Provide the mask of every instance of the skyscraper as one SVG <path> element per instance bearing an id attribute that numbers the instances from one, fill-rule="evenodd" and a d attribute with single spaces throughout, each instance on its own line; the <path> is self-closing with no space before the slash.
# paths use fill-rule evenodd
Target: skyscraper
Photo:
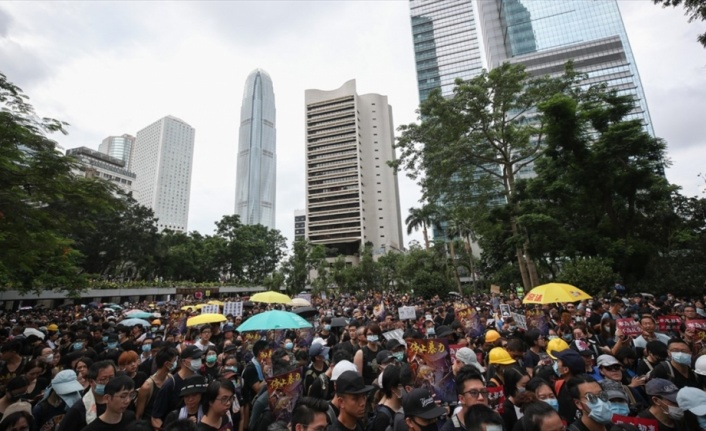
<path id="1" fill-rule="evenodd" d="M 136 175 L 126 169 L 126 165 L 124 161 L 101 152 L 90 149 L 86 147 L 78 147 L 66 151 L 66 155 L 76 158 L 80 163 L 80 167 L 76 174 L 88 178 L 101 178 L 107 181 L 113 182 L 121 188 L 123 192 L 128 193 L 132 191 L 132 186 L 136 179 Z"/>
<path id="2" fill-rule="evenodd" d="M 133 172 L 138 176 L 134 186 L 134 197 L 139 203 L 152 209 L 158 219 L 158 227 L 160 231 L 167 229 L 183 232 L 187 232 L 192 167 L 195 129 L 183 121 L 172 116 L 167 116 L 137 132 L 132 160 Z"/>
<path id="3" fill-rule="evenodd" d="M 235 213 L 240 216 L 240 221 L 245 224 L 260 224 L 271 229 L 275 229 L 276 191 L 276 149 L 275 102 L 272 81 L 268 74 L 259 68 L 248 75 L 243 93 L 238 151 L 236 186 Z"/>
<path id="4" fill-rule="evenodd" d="M 99 146 L 99 152 L 103 153 L 115 158 L 122 160 L 125 164 L 125 169 L 130 170 L 131 166 L 130 166 L 133 148 L 134 147 L 135 137 L 128 134 L 124 134 L 121 136 L 110 136 L 104 139 Z"/>
<path id="5" fill-rule="evenodd" d="M 395 159 L 392 111 L 385 96 L 377 94 L 357 95 L 355 80 L 350 80 L 334 91 L 305 90 L 306 118 L 306 173 L 307 183 L 306 234 L 312 243 L 325 245 L 348 257 L 349 261 L 356 262 L 356 255 L 365 243 L 371 242 L 377 253 L 402 249 L 402 232 L 397 175 L 385 162 Z"/>
<path id="6" fill-rule="evenodd" d="M 617 1 L 613 0 L 569 1 L 539 0 L 485 0 L 478 2 L 479 12 L 488 68 L 493 69 L 505 62 L 524 64 L 528 72 L 537 76 L 563 74 L 566 61 L 573 60 L 575 69 L 588 75 L 587 84 L 605 83 L 609 88 L 618 90 L 620 94 L 632 95 L 637 105 L 630 118 L 643 120 L 646 131 L 654 136 L 652 124 L 638 71 L 624 26 Z"/>

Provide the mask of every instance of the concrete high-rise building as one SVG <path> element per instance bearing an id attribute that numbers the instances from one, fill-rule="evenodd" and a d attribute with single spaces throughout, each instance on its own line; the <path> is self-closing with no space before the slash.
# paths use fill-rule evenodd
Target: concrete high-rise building
<path id="1" fill-rule="evenodd" d="M 135 174 L 126 169 L 124 161 L 118 158 L 112 157 L 104 153 L 85 147 L 78 147 L 66 151 L 66 155 L 76 158 L 81 164 L 79 171 L 75 172 L 78 175 L 90 178 L 98 178 L 115 183 L 126 193 L 131 192 L 136 178 Z"/>
<path id="2" fill-rule="evenodd" d="M 376 250 L 392 251 L 402 249 L 402 230 L 397 175 L 386 163 L 395 159 L 392 111 L 385 96 L 377 94 L 357 95 L 355 80 L 350 80 L 334 91 L 305 90 L 306 118 L 306 175 L 307 181 L 306 204 L 306 233 L 310 242 L 327 246 L 348 257 L 349 261 L 357 262 L 356 256 L 364 244 L 370 242 Z"/>
<path id="3" fill-rule="evenodd" d="M 129 170 L 130 166 L 133 148 L 134 147 L 135 137 L 128 134 L 124 134 L 121 136 L 110 136 L 104 139 L 99 146 L 99 152 L 103 153 L 115 158 L 122 160 L 125 164 L 125 169 Z"/>
<path id="4" fill-rule="evenodd" d="M 294 240 L 296 241 L 301 240 L 305 240 L 307 236 L 306 233 L 306 210 L 295 210 L 294 213 Z"/>
<path id="5" fill-rule="evenodd" d="M 577 71 L 587 74 L 586 84 L 604 83 L 611 89 L 615 89 L 621 94 L 633 96 L 637 106 L 629 118 L 642 120 L 646 131 L 655 136 L 640 78 L 620 12 L 617 0 L 567 1 L 543 0 L 484 0 L 477 2 L 488 68 L 493 69 L 506 62 L 523 64 L 528 72 L 536 76 L 556 76 L 563 73 L 565 62 L 572 60 Z"/>
<path id="6" fill-rule="evenodd" d="M 132 169 L 138 177 L 134 187 L 134 197 L 139 203 L 152 209 L 158 219 L 158 227 L 160 231 L 167 229 L 183 232 L 187 232 L 195 129 L 183 121 L 172 116 L 167 116 L 137 132 L 132 159 Z"/>
<path id="7" fill-rule="evenodd" d="M 243 93 L 238 151 L 235 206 L 235 213 L 240 216 L 240 221 L 244 224 L 260 224 L 271 229 L 275 229 L 276 201 L 276 154 L 275 101 L 272 81 L 268 74 L 259 68 L 248 75 Z"/>

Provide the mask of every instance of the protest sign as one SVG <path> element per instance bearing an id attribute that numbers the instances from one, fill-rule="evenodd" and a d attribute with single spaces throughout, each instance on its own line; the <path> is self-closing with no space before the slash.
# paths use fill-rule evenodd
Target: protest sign
<path id="1" fill-rule="evenodd" d="M 402 320 L 415 320 L 416 318 L 416 311 L 414 307 L 408 306 L 403 306 L 398 309 L 399 315 L 399 319 Z"/>
<path id="2" fill-rule="evenodd" d="M 613 424 L 629 424 L 633 425 L 641 431 L 655 431 L 659 429 L 659 422 L 655 419 L 644 418 L 636 417 L 632 417 L 617 415 L 613 415 L 612 420 Z"/>
<path id="3" fill-rule="evenodd" d="M 404 333 L 402 329 L 397 329 L 383 333 L 383 337 L 388 341 L 392 339 L 396 339 L 402 343 L 404 343 L 403 337 L 403 333 Z"/>
<path id="4" fill-rule="evenodd" d="M 297 368 L 295 370 L 266 379 L 270 410 L 275 421 L 280 421 L 286 423 L 290 422 L 293 409 L 303 392 L 303 387 L 302 368 Z"/>
<path id="5" fill-rule="evenodd" d="M 503 391 L 503 386 L 497 386 L 495 387 L 490 387 L 486 388 L 488 392 L 488 396 L 487 398 L 489 407 L 502 414 L 504 410 L 503 406 L 505 399 Z"/>
<path id="6" fill-rule="evenodd" d="M 207 304 L 202 306 L 201 310 L 201 314 L 218 313 L 219 313 L 219 305 Z"/>
<path id="7" fill-rule="evenodd" d="M 242 316 L 243 307 L 243 303 L 241 302 L 225 302 L 224 307 L 223 314 L 227 316 L 229 315 L 236 316 Z"/>
<path id="8" fill-rule="evenodd" d="M 695 350 L 704 344 L 704 340 L 706 339 L 706 320 L 700 319 L 695 320 L 686 320 L 685 325 L 687 330 L 692 330 L 694 333 L 692 337 Z"/>
<path id="9" fill-rule="evenodd" d="M 511 313 L 511 315 L 517 327 L 524 330 L 528 330 L 527 324 L 525 316 L 517 313 Z"/>
<path id="10" fill-rule="evenodd" d="M 500 286 L 496 285 L 491 285 L 490 290 L 491 294 L 492 293 L 500 294 Z"/>
<path id="11" fill-rule="evenodd" d="M 500 304 L 499 306 L 501 314 L 501 316 L 505 317 L 507 313 L 508 316 L 511 312 L 510 306 L 506 304 Z"/>
<path id="12" fill-rule="evenodd" d="M 437 394 L 437 398 L 443 402 L 457 402 L 457 397 L 451 367 L 448 344 L 447 340 L 437 339 L 413 339 L 407 342 L 407 351 L 408 361 L 416 376 L 416 387 L 430 387 L 432 392 Z"/>
<path id="13" fill-rule="evenodd" d="M 622 318 L 616 320 L 616 328 L 620 329 L 624 336 L 638 336 L 642 334 L 642 329 L 639 323 L 632 318 Z"/>
<path id="14" fill-rule="evenodd" d="M 657 318 L 658 326 L 660 332 L 678 332 L 682 322 L 681 317 L 673 315 L 669 315 L 667 316 L 660 316 Z"/>

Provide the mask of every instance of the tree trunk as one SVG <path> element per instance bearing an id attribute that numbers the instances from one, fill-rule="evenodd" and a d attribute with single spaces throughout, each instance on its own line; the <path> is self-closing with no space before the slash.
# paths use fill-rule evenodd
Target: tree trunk
<path id="1" fill-rule="evenodd" d="M 429 244 L 428 233 L 426 224 L 423 224 L 423 236 L 425 244 L 425 250 L 428 251 L 429 249 Z"/>
<path id="2" fill-rule="evenodd" d="M 453 267 L 453 270 L 457 284 L 458 290 L 461 295 L 463 295 L 461 284 L 460 277 L 458 273 L 458 266 L 456 262 L 456 260 L 454 242 L 452 238 L 449 242 L 449 249 Z"/>
<path id="3" fill-rule="evenodd" d="M 518 260 L 519 269 L 521 274 L 522 281 L 525 291 L 531 290 L 531 281 L 529 277 L 527 267 L 522 248 L 519 245 L 515 247 L 516 251 L 516 256 Z M 515 237 L 519 235 L 518 228 L 516 220 L 514 216 L 512 216 L 510 221 L 511 225 L 511 231 Z"/>
<path id="4" fill-rule="evenodd" d="M 529 275 L 530 282 L 531 284 L 531 288 L 538 286 L 539 282 L 538 271 L 529 251 L 529 242 L 530 241 L 526 240 L 523 247 L 524 251 L 524 256 L 526 263 Z"/>
<path id="5" fill-rule="evenodd" d="M 475 273 L 475 267 L 472 248 L 470 235 L 466 235 L 466 240 L 464 243 L 467 252 L 469 256 L 469 261 L 470 265 L 469 267 L 470 275 L 472 279 L 472 283 L 475 291 L 477 288 Z"/>

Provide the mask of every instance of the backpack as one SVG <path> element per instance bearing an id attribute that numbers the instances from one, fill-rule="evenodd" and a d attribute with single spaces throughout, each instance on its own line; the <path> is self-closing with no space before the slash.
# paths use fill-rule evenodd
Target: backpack
<path id="1" fill-rule="evenodd" d="M 378 416 L 382 414 L 382 415 L 387 417 L 388 421 L 388 425 L 386 426 L 385 431 L 393 431 L 394 423 L 394 413 L 389 407 L 382 405 L 378 405 L 376 409 L 375 414 L 368 422 L 367 426 L 366 431 L 373 431 L 373 426 Z"/>

